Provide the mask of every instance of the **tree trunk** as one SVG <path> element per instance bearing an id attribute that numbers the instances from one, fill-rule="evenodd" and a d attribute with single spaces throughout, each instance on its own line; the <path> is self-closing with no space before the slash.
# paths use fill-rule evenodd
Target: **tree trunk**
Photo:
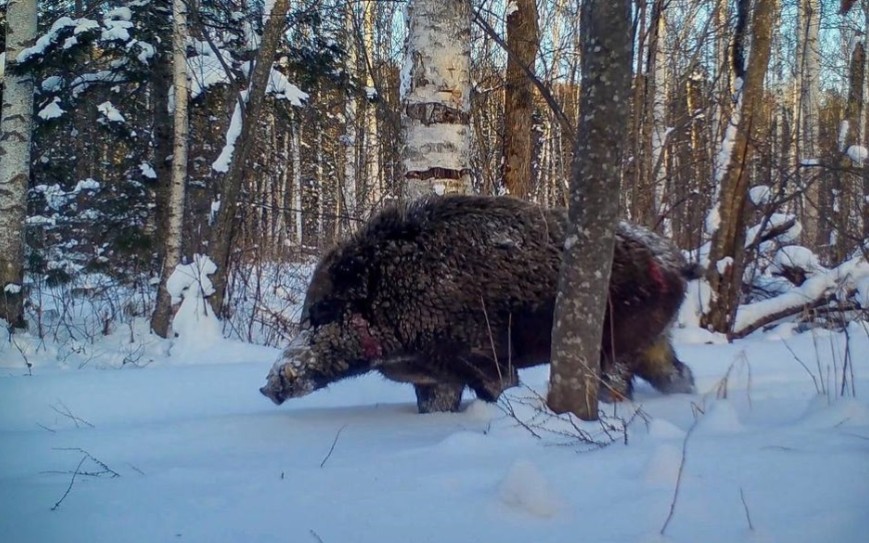
<path id="1" fill-rule="evenodd" d="M 174 94 L 174 123 L 171 177 L 166 209 L 164 209 L 166 223 L 163 232 L 163 264 L 161 280 L 151 324 L 152 330 L 161 337 L 169 337 L 172 314 L 171 307 L 171 296 L 166 287 L 168 279 L 181 261 L 187 174 L 188 140 L 189 129 L 187 64 L 186 43 L 188 34 L 187 27 L 187 5 L 185 0 L 173 0 L 172 5 L 173 24 L 172 47 L 173 84 Z"/>
<path id="2" fill-rule="evenodd" d="M 819 0 L 799 0 L 798 11 L 798 29 L 796 55 L 796 66 L 794 110 L 795 128 L 794 141 L 796 148 L 795 157 L 796 161 L 795 168 L 797 187 L 805 191 L 801 199 L 802 221 L 805 242 L 813 246 L 827 245 L 829 237 L 822 227 L 818 209 L 821 191 L 820 180 L 805 167 L 814 165 L 818 160 L 818 108 L 820 59 L 819 26 L 821 6 Z"/>
<path id="3" fill-rule="evenodd" d="M 402 152 L 402 164 L 406 183 L 404 196 L 409 200 L 430 193 L 466 193 L 470 191 L 470 20 L 470 3 L 466 0 L 411 0 L 407 7 L 408 34 L 401 76 L 401 115 L 404 144 Z"/>
<path id="4" fill-rule="evenodd" d="M 372 99 L 366 100 L 365 114 L 364 118 L 365 132 L 366 196 L 366 214 L 370 213 L 373 208 L 380 205 L 383 197 L 383 186 L 381 174 L 379 130 L 377 114 L 377 105 L 384 97 L 377 96 Z M 366 93 L 375 91 L 374 68 L 374 57 L 376 53 L 375 32 L 376 15 L 375 11 L 376 3 L 372 0 L 367 0 L 365 7 L 363 35 L 367 61 L 365 69 L 366 75 Z"/>
<path id="5" fill-rule="evenodd" d="M 557 413 L 571 412 L 585 421 L 598 418 L 597 398 L 600 368 L 600 351 L 614 246 L 619 200 L 612 195 L 619 193 L 623 142 L 628 132 L 628 106 L 631 94 L 631 2 L 627 0 L 586 0 L 581 7 L 583 80 L 578 130 L 572 173 L 569 207 L 570 228 L 565 244 L 565 256 L 561 268 L 552 335 L 552 352 L 550 390 L 547 401 L 550 408 Z"/>
<path id="6" fill-rule="evenodd" d="M 748 194 L 750 156 L 752 149 L 748 144 L 750 139 L 757 140 L 763 101 L 764 80 L 770 57 L 772 27 L 778 6 L 778 0 L 759 0 L 755 7 L 751 26 L 752 48 L 746 71 L 741 64 L 745 48 L 744 40 L 737 43 L 739 47 L 734 57 L 734 73 L 745 75 L 744 80 L 736 84 L 740 95 L 729 126 L 725 132 L 722 148 L 730 151 L 720 153 L 724 167 L 721 172 L 719 197 L 710 222 L 714 227 L 707 277 L 713 294 L 708 315 L 704 315 L 701 323 L 718 332 L 730 332 L 740 296 L 744 263 L 745 223 L 745 206 Z M 748 9 L 747 2 L 740 2 L 740 9 Z M 743 32 L 736 35 L 748 38 Z M 740 17 L 747 17 L 748 13 L 741 13 Z"/>
<path id="7" fill-rule="evenodd" d="M 859 141 L 859 126 L 862 119 L 864 106 L 863 101 L 865 48 L 863 43 L 857 42 L 854 47 L 851 56 L 848 100 L 843 122 L 844 126 L 840 127 L 840 146 L 842 170 L 835 174 L 838 181 L 839 208 L 835 213 L 835 224 L 837 233 L 832 262 L 837 263 L 844 261 L 847 257 L 848 251 L 853 248 L 854 241 L 862 232 L 859 228 L 851 226 L 859 224 L 867 208 L 860 177 L 849 172 L 849 168 L 862 166 L 852 162 L 847 153 L 850 146 L 864 144 Z M 852 203 L 857 200 L 856 210 Z M 852 214 L 856 212 L 852 221 Z"/>
<path id="8" fill-rule="evenodd" d="M 216 314 L 221 315 L 226 290 L 233 238 L 236 224 L 236 207 L 247 167 L 247 161 L 255 144 L 256 128 L 265 97 L 274 57 L 285 27 L 285 17 L 289 7 L 289 0 L 275 0 L 274 4 L 265 24 L 261 44 L 256 56 L 247 91 L 247 103 L 243 110 L 242 125 L 228 171 L 224 179 L 221 203 L 209 241 L 210 256 L 217 266 L 217 270 L 211 278 L 215 291 L 211 298 L 211 304 Z"/>
<path id="9" fill-rule="evenodd" d="M 32 74 L 15 74 L 18 54 L 35 41 L 37 26 L 37 0 L 9 0 L 6 7 L 6 65 L 0 122 L 0 319 L 5 319 L 9 326 L 22 328 L 26 326 L 23 303 L 25 293 L 23 287 L 25 251 L 25 227 L 27 203 L 27 193 L 30 175 L 31 145 L 34 84 Z"/>
<path id="10" fill-rule="evenodd" d="M 539 42 L 538 14 L 535 0 L 517 0 L 511 5 L 516 7 L 507 16 L 507 36 L 508 62 L 506 76 L 504 115 L 503 181 L 509 194 L 524 199 L 528 197 L 531 188 L 532 172 L 532 151 L 533 85 L 523 70 L 523 66 L 533 70 Z"/>
<path id="11" fill-rule="evenodd" d="M 344 175 L 341 193 L 342 213 L 348 216 L 357 216 L 358 212 L 357 195 L 358 171 L 358 140 L 357 136 L 358 128 L 358 99 L 355 92 L 346 92 L 344 98 L 344 137 L 342 143 L 344 150 Z M 355 74 L 358 68 L 358 47 L 354 19 L 354 3 L 348 2 L 345 7 L 346 59 L 345 63 L 348 74 Z M 350 221 L 338 221 L 343 224 Z"/>

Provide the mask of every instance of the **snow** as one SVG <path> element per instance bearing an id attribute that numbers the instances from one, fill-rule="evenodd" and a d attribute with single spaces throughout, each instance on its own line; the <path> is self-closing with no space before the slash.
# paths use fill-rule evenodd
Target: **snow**
<path id="1" fill-rule="evenodd" d="M 58 76 L 49 76 L 41 83 L 41 87 L 43 91 L 48 92 L 56 92 L 62 89 L 63 82 L 63 78 Z"/>
<path id="2" fill-rule="evenodd" d="M 190 41 L 196 56 L 188 56 L 187 65 L 190 82 L 190 100 L 195 99 L 207 89 L 213 86 L 230 82 L 222 63 L 228 66 L 234 66 L 233 56 L 227 51 L 219 48 L 217 55 L 207 42 L 195 39 Z"/>
<path id="3" fill-rule="evenodd" d="M 66 111 L 60 107 L 60 100 L 58 97 L 54 97 L 52 101 L 42 108 L 37 114 L 40 118 L 44 120 L 48 120 L 56 118 L 61 117 Z"/>
<path id="4" fill-rule="evenodd" d="M 758 207 L 768 205 L 772 199 L 772 195 L 770 187 L 763 185 L 757 185 L 749 189 L 749 196 L 753 204 Z"/>
<path id="5" fill-rule="evenodd" d="M 554 493 L 549 482 L 534 463 L 526 459 L 518 459 L 509 469 L 499 486 L 500 498 L 504 503 L 521 511 L 540 517 L 554 517 L 558 512 L 561 500 Z M 479 440 L 479 434 L 469 434 L 474 439 Z M 467 447 L 471 447 L 473 442 L 461 444 Z M 454 434 L 450 439 L 464 434 Z"/>
<path id="6" fill-rule="evenodd" d="M 172 322 L 172 330 L 176 338 L 170 351 L 175 358 L 195 362 L 198 355 L 224 342 L 220 323 L 214 314 L 206 297 L 214 293 L 214 288 L 208 276 L 214 273 L 218 267 L 207 256 L 196 254 L 192 264 L 178 265 L 168 279 L 166 287 L 172 298 L 172 303 L 182 302 Z"/>
<path id="7" fill-rule="evenodd" d="M 51 347 L 38 350 L 39 340 L 24 334 L 16 337 L 34 367 L 27 377 L 19 352 L 6 341 L 0 347 L 0 472 L 0 528 L 6 541 L 102 541 L 149 542 L 160 540 L 225 542 L 248 541 L 466 541 L 470 538 L 501 542 L 626 541 L 711 542 L 754 541 L 863 542 L 867 528 L 869 407 L 869 341 L 861 323 L 853 323 L 851 345 L 857 391 L 855 398 L 818 394 L 812 378 L 790 352 L 805 353 L 809 371 L 832 376 L 832 353 L 845 351 L 842 333 L 799 334 L 784 341 L 754 338 L 723 345 L 677 345 L 680 357 L 695 369 L 699 394 L 662 396 L 640 383 L 635 396 L 644 413 L 628 426 L 627 437 L 602 448 L 580 443 L 553 419 L 542 419 L 521 388 L 510 393 L 515 419 L 500 407 L 468 399 L 463 413 L 417 415 L 411 388 L 368 375 L 275 407 L 256 391 L 278 350 L 225 340 L 188 358 L 165 354 L 164 341 L 148 336 L 146 368 L 64 370 Z M 542 367 L 522 372 L 522 380 L 535 390 L 544 391 L 548 372 Z M 540 421 L 554 430 L 535 437 L 518 422 Z M 660 535 L 678 483 L 672 521 Z M 602 438 L 597 423 L 575 423 Z M 623 404 L 617 407 L 625 419 L 637 407 Z M 727 375 L 727 398 L 716 394 Z M 80 461 L 82 470 L 61 502 Z"/>
<path id="8" fill-rule="evenodd" d="M 123 123 L 126 121 L 124 117 L 110 101 L 105 101 L 97 106 L 97 110 L 100 112 L 103 117 L 110 122 Z"/>
<path id="9" fill-rule="evenodd" d="M 296 86 L 290 82 L 284 74 L 272 68 L 270 74 L 267 88 L 267 92 L 274 94 L 276 98 L 287 100 L 293 105 L 299 107 L 303 106 L 303 102 L 308 99 L 308 94 L 302 91 Z"/>
<path id="10" fill-rule="evenodd" d="M 4 292 L 8 294 L 13 295 L 20 293 L 22 289 L 21 285 L 14 283 L 9 283 L 4 286 Z"/>
<path id="11" fill-rule="evenodd" d="M 229 169 L 235 148 L 235 143 L 242 131 L 242 110 L 238 101 L 236 101 L 232 117 L 225 138 L 225 144 L 219 156 L 212 164 L 212 169 L 218 172 L 226 173 Z M 248 91 L 241 91 L 242 100 L 247 101 Z"/>
<path id="12" fill-rule="evenodd" d="M 150 163 L 143 162 L 139 165 L 139 169 L 143 176 L 150 179 L 157 179 L 157 175 L 156 172 Z"/>
<path id="13" fill-rule="evenodd" d="M 810 273 L 821 271 L 824 269 L 821 265 L 818 258 L 810 249 L 800 246 L 786 246 L 779 249 L 774 256 L 771 271 L 781 273 L 786 268 L 798 268 L 806 271 Z"/>
<path id="14" fill-rule="evenodd" d="M 863 146 L 855 145 L 851 145 L 847 150 L 847 154 L 850 159 L 859 165 L 862 165 L 869 157 L 869 149 Z"/>
<path id="15" fill-rule="evenodd" d="M 869 277 L 869 263 L 860 255 L 830 270 L 826 270 L 818 265 L 812 266 L 812 257 L 800 250 L 790 250 L 785 252 L 781 258 L 783 264 L 787 264 L 787 258 L 793 256 L 799 262 L 807 267 L 807 271 L 819 271 L 808 278 L 803 284 L 773 298 L 738 306 L 733 332 L 738 333 L 764 317 L 792 309 L 797 309 L 819 300 L 823 297 L 838 292 L 845 292 L 858 289 L 858 285 Z"/>

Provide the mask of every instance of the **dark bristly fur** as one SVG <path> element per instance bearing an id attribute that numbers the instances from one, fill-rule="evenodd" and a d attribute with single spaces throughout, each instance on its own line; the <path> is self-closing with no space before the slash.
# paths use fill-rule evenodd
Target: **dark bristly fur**
<path id="1" fill-rule="evenodd" d="M 262 392 L 277 403 L 312 392 L 340 379 L 376 370 L 391 380 L 415 384 L 420 412 L 458 410 L 462 389 L 468 385 L 482 400 L 495 401 L 503 390 L 518 383 L 516 369 L 549 362 L 552 318 L 567 221 L 565 209 L 548 210 L 530 203 L 509 198 L 452 196 L 423 198 L 407 206 L 389 208 L 372 218 L 360 232 L 325 255 L 313 274 L 303 310 L 303 330 L 274 367 Z M 618 227 L 610 291 L 611 304 L 601 349 L 606 398 L 617 400 L 631 395 L 631 380 L 635 372 L 663 392 L 688 392 L 694 388 L 690 370 L 676 359 L 666 333 L 684 297 L 685 281 L 696 273 L 672 244 L 649 231 L 623 222 Z"/>

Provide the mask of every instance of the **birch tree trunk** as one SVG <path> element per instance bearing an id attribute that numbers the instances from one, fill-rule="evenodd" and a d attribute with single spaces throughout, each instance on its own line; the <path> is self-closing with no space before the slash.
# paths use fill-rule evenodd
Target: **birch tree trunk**
<path id="1" fill-rule="evenodd" d="M 508 63 L 506 73 L 504 116 L 503 181 L 509 194 L 523 199 L 528 197 L 531 187 L 532 165 L 532 148 L 533 86 L 522 67 L 530 68 L 533 73 L 538 48 L 539 36 L 538 17 L 536 0 L 516 0 L 508 5 L 515 7 L 507 16 L 507 35 Z"/>
<path id="2" fill-rule="evenodd" d="M 744 74 L 744 79 L 737 77 L 736 88 L 740 89 L 736 107 L 722 142 L 721 163 L 724 167 L 721 173 L 719 196 L 708 223 L 713 226 L 709 268 L 707 275 L 712 292 L 709 313 L 703 316 L 702 325 L 719 332 L 730 333 L 741 290 L 744 261 L 745 227 L 745 207 L 748 195 L 749 167 L 752 149 L 748 144 L 749 140 L 758 138 L 764 88 L 764 80 L 770 57 L 772 27 L 778 8 L 778 0 L 758 0 L 754 8 L 751 30 L 752 46 L 746 70 L 743 66 L 746 33 L 737 31 L 737 45 L 733 58 L 735 74 Z M 739 2 L 740 10 L 749 9 L 748 2 Z M 741 20 L 747 20 L 749 14 L 744 12 L 739 15 Z"/>
<path id="3" fill-rule="evenodd" d="M 863 164 L 863 196 L 862 217 L 863 239 L 869 239 L 869 199 L 869 160 L 865 160 Z M 863 90 L 863 116 L 860 120 L 858 129 L 859 133 L 859 142 L 865 147 L 869 148 L 869 114 L 869 107 L 865 106 L 869 103 L 869 81 L 864 81 Z M 864 68 L 863 73 L 865 79 L 869 79 L 869 39 L 864 47 Z M 869 33 L 869 0 L 863 0 L 864 19 L 865 21 L 864 26 Z"/>
<path id="4" fill-rule="evenodd" d="M 25 228 L 28 186 L 30 175 L 31 145 L 34 82 L 31 74 L 15 74 L 18 54 L 35 41 L 37 26 L 37 0 L 9 0 L 6 6 L 6 65 L 0 122 L 0 319 L 4 319 L 11 327 L 22 328 L 26 327 L 23 304 L 24 294 L 23 286 L 25 251 Z"/>
<path id="5" fill-rule="evenodd" d="M 860 163 L 854 163 L 847 153 L 851 145 L 860 145 L 859 136 L 859 127 L 863 114 L 864 105 L 863 101 L 865 48 L 863 42 L 856 42 L 851 53 L 848 99 L 844 118 L 840 127 L 840 146 L 842 169 L 836 175 L 836 185 L 839 201 L 839 208 L 835 211 L 836 243 L 832 250 L 833 262 L 843 262 L 847 257 L 848 251 L 852 249 L 854 238 L 863 232 L 858 226 L 867 207 L 864 197 L 860 176 L 848 172 L 853 167 L 861 167 Z M 855 209 L 854 200 L 857 204 Z"/>
<path id="6" fill-rule="evenodd" d="M 649 66 L 654 83 L 654 89 L 652 103 L 651 178 L 654 193 L 653 208 L 654 216 L 650 218 L 656 223 L 663 217 L 668 175 L 666 146 L 669 133 L 667 123 L 667 107 L 669 103 L 668 95 L 670 84 L 670 79 L 667 73 L 667 58 L 665 49 L 667 37 L 667 31 L 665 15 L 666 2 L 659 0 L 656 4 L 654 12 L 654 22 L 656 30 L 654 62 Z M 669 234 L 669 219 L 664 225 L 664 231 Z"/>
<path id="7" fill-rule="evenodd" d="M 358 107 L 356 93 L 348 92 L 345 96 L 344 116 L 345 120 L 344 137 L 342 143 L 344 147 L 344 179 L 341 192 L 342 208 L 343 213 L 348 216 L 357 216 L 358 151 L 357 124 Z M 345 6 L 346 59 L 345 63 L 348 73 L 352 74 L 356 72 L 358 65 L 357 44 L 354 20 L 354 4 L 349 2 Z M 337 221 L 341 223 L 350 221 Z"/>
<path id="8" fill-rule="evenodd" d="M 405 198 L 412 199 L 431 193 L 466 193 L 470 191 L 470 39 L 471 3 L 466 0 L 411 0 L 407 7 L 407 20 L 408 32 L 401 75 L 401 120 L 404 143 L 401 159 L 405 178 Z"/>
<path id="9" fill-rule="evenodd" d="M 365 123 L 365 155 L 367 192 L 366 196 L 368 213 L 375 206 L 379 205 L 383 196 L 383 186 L 381 174 L 379 131 L 377 113 L 377 103 L 384 98 L 377 96 L 374 100 L 368 99 L 366 103 L 364 123 Z M 375 35 L 376 15 L 375 11 L 376 3 L 372 0 L 367 0 L 365 7 L 363 35 L 367 61 L 366 66 L 366 82 L 367 92 L 375 92 L 374 67 L 374 60 L 376 52 Z"/>
<path id="10" fill-rule="evenodd" d="M 550 387 L 547 403 L 555 413 L 571 412 L 584 420 L 597 420 L 601 344 L 614 246 L 619 200 L 612 195 L 619 193 L 623 143 L 628 132 L 628 113 L 631 94 L 631 60 L 632 56 L 631 5 L 630 0 L 584 0 L 581 9 L 583 83 L 569 203 L 570 228 L 565 243 L 565 254 L 561 269 L 554 318 Z"/>
<path id="11" fill-rule="evenodd" d="M 829 240 L 820 224 L 819 209 L 821 190 L 820 183 L 806 168 L 817 163 L 819 125 L 818 108 L 820 65 L 820 53 L 819 34 L 821 10 L 820 0 L 800 0 L 798 8 L 797 69 L 798 67 L 795 106 L 797 157 L 797 173 L 798 187 L 806 190 L 803 200 L 803 227 L 810 244 L 826 245 Z"/>
<path id="12" fill-rule="evenodd" d="M 171 307 L 171 296 L 166 288 L 167 280 L 181 261 L 187 173 L 189 122 L 188 111 L 188 89 L 186 43 L 188 34 L 187 25 L 187 6 L 185 0 L 173 0 L 172 5 L 173 28 L 172 37 L 172 54 L 174 101 L 174 113 L 173 148 L 170 185 L 165 211 L 165 225 L 163 231 L 163 250 L 164 258 L 161 279 L 154 311 L 151 320 L 151 329 L 161 337 L 169 337 L 172 314 Z"/>
<path id="13" fill-rule="evenodd" d="M 221 203 L 209 241 L 210 256 L 217 266 L 217 270 L 212 276 L 212 283 L 215 291 L 211 298 L 211 304 L 216 314 L 221 315 L 226 290 L 233 238 L 235 231 L 237 206 L 248 158 L 255 145 L 256 127 L 265 97 L 274 57 L 282 35 L 289 6 L 289 0 L 275 0 L 270 13 L 266 20 L 260 47 L 256 54 L 247 92 L 247 103 L 243 110 L 241 131 L 236 142 L 229 169 L 224 179 Z"/>
<path id="14" fill-rule="evenodd" d="M 294 242 L 301 251 L 303 243 L 303 211 L 304 189 L 302 182 L 301 166 L 302 116 L 299 112 L 294 112 L 291 123 L 292 157 L 291 156 L 292 170 L 292 186 L 295 191 L 294 206 Z"/>

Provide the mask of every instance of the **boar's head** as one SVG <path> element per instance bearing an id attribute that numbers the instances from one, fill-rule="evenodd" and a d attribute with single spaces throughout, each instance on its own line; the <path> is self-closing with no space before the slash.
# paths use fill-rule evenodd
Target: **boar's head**
<path id="1" fill-rule="evenodd" d="M 275 363 L 267 377 L 267 384 L 259 390 L 278 405 L 287 399 L 304 396 L 344 378 L 362 374 L 373 368 L 383 355 L 380 337 L 376 330 L 363 315 L 358 291 L 334 288 L 335 283 L 334 268 L 324 265 L 330 263 L 327 257 L 315 272 L 303 307 L 300 332 Z"/>

